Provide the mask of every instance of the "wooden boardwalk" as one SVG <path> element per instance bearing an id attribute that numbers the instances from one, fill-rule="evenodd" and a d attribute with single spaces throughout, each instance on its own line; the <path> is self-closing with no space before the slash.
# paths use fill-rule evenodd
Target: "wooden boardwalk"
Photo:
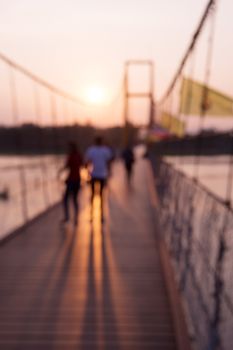
<path id="1" fill-rule="evenodd" d="M 149 349 L 164 350 L 176 350 L 175 337 L 168 297 L 159 257 L 147 183 L 146 160 L 141 160 L 137 162 L 131 188 L 126 185 L 124 170 L 119 162 L 114 165 L 112 177 L 109 184 L 106 221 L 102 225 L 100 221 L 98 197 L 94 206 L 94 217 L 92 223 L 90 219 L 89 188 L 84 188 L 80 196 L 80 211 L 78 228 L 74 229 L 71 225 L 63 229 L 59 223 L 62 214 L 61 207 L 57 206 L 32 223 L 15 237 L 0 246 L 0 350 L 45 350 L 49 349 L 80 350 L 106 349 L 113 350 L 119 349 L 145 350 Z"/>

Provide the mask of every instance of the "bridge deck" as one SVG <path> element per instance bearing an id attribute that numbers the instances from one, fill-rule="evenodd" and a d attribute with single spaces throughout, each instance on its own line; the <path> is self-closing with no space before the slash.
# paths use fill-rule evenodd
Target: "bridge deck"
<path id="1" fill-rule="evenodd" d="M 137 162 L 131 190 L 126 185 L 123 170 L 119 163 L 114 166 L 108 194 L 108 211 L 106 221 L 102 226 L 99 219 L 98 199 L 96 198 L 93 222 L 90 222 L 89 188 L 84 188 L 80 196 L 80 212 L 78 229 L 69 227 L 61 229 L 59 222 L 62 213 L 59 205 L 31 224 L 20 234 L 0 247 L 0 348 L 4 350 L 51 349 L 93 349 L 172 350 L 176 349 L 172 318 L 168 298 L 157 247 L 149 198 L 145 159 Z"/>

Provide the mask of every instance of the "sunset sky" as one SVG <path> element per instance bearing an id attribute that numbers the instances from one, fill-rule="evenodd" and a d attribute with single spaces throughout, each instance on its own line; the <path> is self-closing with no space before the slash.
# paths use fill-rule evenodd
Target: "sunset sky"
<path id="1" fill-rule="evenodd" d="M 95 87 L 100 88 L 104 94 L 103 103 L 107 104 L 117 95 L 122 82 L 123 68 L 124 61 L 131 58 L 152 59 L 155 63 L 155 95 L 158 99 L 166 89 L 188 44 L 206 4 L 203 0 L 97 0 L 39 0 L 0 0 L 0 50 L 4 53 L 46 80 L 80 97 L 85 101 L 89 90 Z M 233 23 L 232 19 L 233 7 L 233 0 L 221 0 L 218 4 L 214 53 L 211 78 L 211 84 L 229 95 L 233 95 L 233 79 L 232 75 L 233 57 Z M 204 75 L 204 56 L 206 45 L 205 35 L 199 46 L 200 56 L 202 60 L 201 64 L 197 61 L 195 72 L 197 78 L 201 79 Z M 110 123 L 119 123 L 117 114 Z M 143 83 L 138 79 L 138 87 Z M 109 122 L 103 119 L 102 124 Z M 135 119 L 140 122 L 140 116 Z"/>

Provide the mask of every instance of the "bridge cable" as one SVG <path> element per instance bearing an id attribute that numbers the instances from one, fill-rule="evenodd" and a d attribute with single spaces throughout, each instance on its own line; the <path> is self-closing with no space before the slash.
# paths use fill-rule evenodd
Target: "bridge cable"
<path id="1" fill-rule="evenodd" d="M 208 89 L 211 72 L 211 67 L 213 55 L 213 51 L 215 31 L 216 7 L 216 1 L 211 8 L 210 19 L 210 29 L 207 46 L 207 51 L 205 69 L 205 75 L 202 93 L 201 105 L 200 106 L 199 125 L 198 129 L 199 133 L 197 137 L 196 150 L 196 154 L 194 160 L 195 169 L 194 170 L 194 180 L 198 182 L 199 172 L 200 158 L 202 150 L 203 144 L 203 135 L 202 135 L 206 113 L 208 109 Z"/>
<path id="2" fill-rule="evenodd" d="M 70 100 L 86 107 L 86 105 L 82 100 L 71 94 L 65 91 L 64 91 L 50 83 L 43 79 L 38 76 L 14 61 L 8 57 L 4 54 L 0 52 L 0 59 L 4 62 L 9 66 L 15 69 L 35 82 L 39 83 L 38 84 L 43 86 L 52 92 L 66 98 Z"/>
<path id="3" fill-rule="evenodd" d="M 174 76 L 170 85 L 162 98 L 159 103 L 161 103 L 169 96 L 182 72 L 186 62 L 188 59 L 190 54 L 194 48 L 201 33 L 204 27 L 206 21 L 209 15 L 215 4 L 216 0 L 209 0 L 196 30 L 194 34 L 193 35 L 191 42 L 188 47 Z"/>
<path id="4" fill-rule="evenodd" d="M 40 124 L 41 118 L 41 103 L 38 88 L 38 83 L 34 82 L 32 82 L 34 86 L 34 104 L 36 120 L 38 125 L 38 132 L 39 130 L 37 142 L 39 151 L 40 153 L 39 159 L 39 163 L 41 171 L 42 181 L 42 185 L 44 201 L 45 206 L 47 207 L 50 205 L 49 192 L 48 193 L 47 165 L 45 159 L 43 159 L 44 149 L 43 138 L 44 134 L 42 128 Z"/>
<path id="5" fill-rule="evenodd" d="M 19 126 L 19 108 L 17 90 L 15 77 L 14 72 L 12 66 L 8 66 L 9 70 L 9 83 L 10 93 L 12 117 L 14 124 L 16 125 L 15 130 L 16 135 L 15 140 L 15 146 L 17 151 L 22 155 L 23 153 L 22 136 L 20 130 L 16 127 Z M 22 208 L 22 217 L 24 222 L 27 222 L 28 218 L 28 213 L 27 192 L 26 179 L 25 168 L 23 164 L 18 167 L 19 173 L 20 193 Z"/>

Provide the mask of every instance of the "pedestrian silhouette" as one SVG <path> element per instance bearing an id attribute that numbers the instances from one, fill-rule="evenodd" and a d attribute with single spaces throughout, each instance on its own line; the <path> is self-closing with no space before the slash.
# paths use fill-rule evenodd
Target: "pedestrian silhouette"
<path id="1" fill-rule="evenodd" d="M 63 199 L 64 215 L 63 223 L 68 222 L 70 218 L 69 205 L 69 200 L 71 196 L 72 198 L 74 210 L 74 224 L 77 225 L 78 211 L 78 193 L 80 189 L 80 169 L 82 165 L 82 158 L 75 143 L 71 141 L 68 146 L 69 149 L 65 165 L 60 171 L 60 172 L 66 169 L 68 170 L 68 176 L 65 182 L 66 186 Z"/>
<path id="2" fill-rule="evenodd" d="M 133 151 L 131 147 L 130 146 L 126 146 L 128 147 L 123 151 L 122 156 L 126 171 L 128 182 L 130 182 L 132 174 L 133 166 L 135 160 Z"/>
<path id="3" fill-rule="evenodd" d="M 106 184 L 108 176 L 109 168 L 109 164 L 113 157 L 111 149 L 107 146 L 103 144 L 103 137 L 99 136 L 95 138 L 94 144 L 87 149 L 85 156 L 85 161 L 87 165 L 91 165 L 91 197 L 92 213 L 93 211 L 93 205 L 96 188 L 96 184 L 99 184 L 100 191 L 101 207 L 101 216 L 102 222 L 104 219 L 104 211 L 103 194 Z"/>

